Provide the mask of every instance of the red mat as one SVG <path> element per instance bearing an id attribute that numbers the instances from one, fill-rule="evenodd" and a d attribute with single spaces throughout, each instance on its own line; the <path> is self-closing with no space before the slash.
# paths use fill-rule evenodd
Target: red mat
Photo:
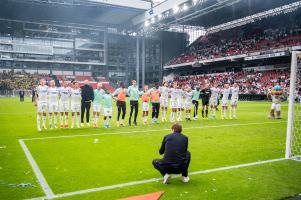
<path id="1" fill-rule="evenodd" d="M 137 196 L 130 197 L 121 199 L 118 200 L 156 200 L 160 199 L 160 198 L 164 193 L 164 191 L 160 191 L 158 192 L 157 192 L 149 194 Z"/>

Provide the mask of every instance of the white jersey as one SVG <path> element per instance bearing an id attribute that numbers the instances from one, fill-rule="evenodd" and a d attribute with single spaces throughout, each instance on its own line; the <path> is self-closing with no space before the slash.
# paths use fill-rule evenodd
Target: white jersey
<path id="1" fill-rule="evenodd" d="M 36 93 L 38 96 L 38 101 L 41 102 L 47 102 L 47 96 L 48 90 L 48 86 L 44 85 L 44 86 L 39 85 L 36 89 Z"/>
<path id="2" fill-rule="evenodd" d="M 232 93 L 231 100 L 232 101 L 236 100 L 237 102 L 239 95 L 239 87 L 232 87 L 231 90 L 231 95 Z"/>
<path id="3" fill-rule="evenodd" d="M 49 104 L 57 104 L 58 102 L 59 91 L 57 87 L 50 87 L 49 86 L 48 91 Z"/>
<path id="4" fill-rule="evenodd" d="M 211 92 L 211 96 L 210 97 L 211 101 L 217 101 L 218 100 L 218 96 L 220 91 L 218 88 L 212 87 L 214 88 L 210 88 Z"/>
<path id="5" fill-rule="evenodd" d="M 192 101 L 192 95 L 193 97 L 192 91 L 188 92 L 185 92 L 184 95 L 185 99 L 185 103 L 191 103 Z"/>
<path id="6" fill-rule="evenodd" d="M 60 101 L 63 102 L 69 102 L 70 92 L 70 88 L 68 87 L 60 87 L 59 89 Z"/>
<path id="7" fill-rule="evenodd" d="M 182 89 L 178 89 L 176 90 L 177 92 L 177 97 L 178 101 L 183 101 L 184 95 L 184 91 Z"/>
<path id="8" fill-rule="evenodd" d="M 81 98 L 81 89 L 79 88 L 77 89 L 71 89 L 71 102 L 74 104 L 80 104 Z"/>
<path id="9" fill-rule="evenodd" d="M 226 89 L 227 88 L 223 89 L 222 94 L 223 94 L 222 101 L 228 101 L 231 89 L 230 88 Z"/>
<path id="10" fill-rule="evenodd" d="M 171 100 L 175 101 L 177 99 L 178 95 L 177 89 L 173 88 L 169 89 L 169 90 L 171 98 Z"/>
<path id="11" fill-rule="evenodd" d="M 160 98 L 163 99 L 168 99 L 169 92 L 169 88 L 168 88 L 164 86 L 160 87 L 159 90 L 161 95 Z"/>

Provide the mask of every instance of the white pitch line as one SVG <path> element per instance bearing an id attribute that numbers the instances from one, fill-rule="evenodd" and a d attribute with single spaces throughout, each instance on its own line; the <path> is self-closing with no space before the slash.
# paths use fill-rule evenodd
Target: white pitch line
<path id="1" fill-rule="evenodd" d="M 135 181 L 126 183 L 119 184 L 94 188 L 83 190 L 76 191 L 72 192 L 69 192 L 61 194 L 57 194 L 52 197 L 46 199 L 53 199 L 66 197 L 71 196 L 78 195 L 95 192 L 113 189 L 116 189 L 131 186 L 160 181 L 163 179 L 161 178 L 151 178 L 153 179 L 148 179 L 139 181 Z M 261 161 L 243 164 L 236 165 L 224 167 L 217 168 L 206 170 L 197 171 L 189 173 L 190 176 L 201 174 L 206 174 L 215 172 L 228 170 L 235 169 L 252 166 L 258 165 L 275 162 L 282 161 L 286 159 L 284 158 L 277 158 L 279 159 L 274 159 Z M 38 200 L 43 199 L 46 197 L 37 197 L 30 200 Z M 180 177 L 180 175 L 177 175 L 173 177 Z"/>
<path id="2" fill-rule="evenodd" d="M 66 138 L 85 137 L 97 136 L 112 135 L 118 135 L 123 134 L 138 133 L 153 132 L 166 131 L 170 131 L 170 129 L 166 129 L 168 128 L 164 129 L 146 130 L 129 131 L 121 132 L 112 133 L 114 132 L 109 133 L 105 133 L 89 134 L 68 135 L 62 136 L 57 136 L 43 137 L 31 138 L 27 138 L 21 139 L 25 141 L 36 140 L 57 139 L 60 138 Z M 287 122 L 285 121 L 278 121 L 276 122 L 270 122 L 252 123 L 228 124 L 223 125 L 205 126 L 200 126 L 184 128 L 184 132 L 185 130 L 194 129 L 215 128 L 224 127 L 244 126 L 253 125 L 273 124 L 282 123 Z"/>
<path id="3" fill-rule="evenodd" d="M 39 183 L 45 194 L 47 198 L 53 198 L 54 196 L 54 194 L 51 189 L 42 173 L 33 157 L 32 156 L 29 150 L 26 145 L 22 139 L 20 139 L 19 142 L 30 164 L 37 178 Z"/>

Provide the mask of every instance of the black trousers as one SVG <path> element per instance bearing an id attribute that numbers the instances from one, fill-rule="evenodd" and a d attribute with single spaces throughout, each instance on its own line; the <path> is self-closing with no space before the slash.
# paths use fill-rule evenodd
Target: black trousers
<path id="1" fill-rule="evenodd" d="M 23 102 L 24 100 L 24 96 L 20 96 L 20 102 Z"/>
<path id="2" fill-rule="evenodd" d="M 117 105 L 118 112 L 117 117 L 117 121 L 119 121 L 121 112 L 122 112 L 122 120 L 124 120 L 126 113 L 126 102 L 124 101 L 117 101 L 116 105 Z"/>
<path id="3" fill-rule="evenodd" d="M 91 102 L 82 102 L 81 105 L 81 123 L 84 123 L 84 118 L 85 112 L 86 110 L 86 122 L 89 123 L 90 112 Z"/>
<path id="4" fill-rule="evenodd" d="M 158 119 L 159 115 L 160 107 L 160 103 L 152 103 L 152 118 L 154 118 Z"/>
<path id="5" fill-rule="evenodd" d="M 166 173 L 169 174 L 182 174 L 182 176 L 187 177 L 188 175 L 188 168 L 190 163 L 191 155 L 189 151 L 187 151 L 186 158 L 182 163 L 170 164 L 168 164 L 164 163 L 162 159 L 154 159 L 152 163 L 155 169 L 157 169 L 161 174 L 163 177 Z"/>
<path id="6" fill-rule="evenodd" d="M 196 117 L 198 113 L 198 111 L 199 101 L 195 100 L 194 100 L 192 102 L 194 105 L 194 112 L 193 116 Z"/>
<path id="7" fill-rule="evenodd" d="M 138 122 L 137 121 L 138 109 L 139 104 L 138 106 L 138 101 L 130 101 L 130 112 L 129 123 L 131 123 L 132 115 L 134 110 L 135 110 L 134 115 L 134 123 Z"/>

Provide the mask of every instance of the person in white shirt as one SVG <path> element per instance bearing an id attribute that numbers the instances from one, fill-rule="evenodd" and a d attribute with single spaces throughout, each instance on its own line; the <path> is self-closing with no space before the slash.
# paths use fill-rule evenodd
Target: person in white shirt
<path id="1" fill-rule="evenodd" d="M 190 117 L 192 102 L 192 98 L 193 94 L 190 86 L 186 86 L 184 94 L 185 99 L 184 100 L 184 104 L 186 112 L 186 120 L 190 121 L 191 120 Z"/>
<path id="2" fill-rule="evenodd" d="M 54 125 L 55 130 L 57 128 L 57 124 L 58 108 L 58 103 L 59 91 L 57 87 L 55 85 L 55 81 L 53 80 L 51 80 L 49 84 L 48 92 L 49 110 L 49 126 L 51 130 L 53 128 L 52 125 L 53 123 Z M 52 114 L 54 114 L 54 119 L 52 124 L 52 122 Z"/>
<path id="3" fill-rule="evenodd" d="M 237 107 L 239 95 L 239 87 L 237 83 L 234 83 L 232 88 L 231 89 L 231 100 L 230 115 L 230 119 L 232 119 L 232 110 L 233 112 L 233 118 L 236 119 L 237 119 Z"/>
<path id="4" fill-rule="evenodd" d="M 181 87 L 178 87 L 177 92 L 177 104 L 178 112 L 177 121 L 180 122 L 182 121 L 182 114 L 184 110 L 185 106 L 184 108 L 184 92 L 185 88 L 184 85 L 181 89 Z"/>
<path id="5" fill-rule="evenodd" d="M 173 88 L 171 88 L 169 89 L 170 97 L 170 106 L 172 111 L 170 117 L 170 122 L 174 122 L 175 118 L 176 117 L 178 108 L 177 103 L 177 83 L 175 83 L 177 82 L 173 83 Z"/>
<path id="6" fill-rule="evenodd" d="M 160 104 L 162 112 L 162 117 L 161 121 L 163 122 L 165 121 L 166 123 L 167 119 L 167 116 L 166 118 L 167 113 L 168 101 L 169 96 L 169 92 L 168 83 L 166 82 L 164 82 L 162 87 L 159 87 L 160 95 Z"/>
<path id="7" fill-rule="evenodd" d="M 71 128 L 74 128 L 75 113 L 76 115 L 76 124 L 77 128 L 80 128 L 80 119 L 81 101 L 81 90 L 78 82 L 73 82 L 73 88 L 71 90 L 71 103 L 72 119 L 72 123 Z"/>
<path id="8" fill-rule="evenodd" d="M 227 83 L 223 85 L 225 86 L 224 87 L 222 91 L 222 96 L 223 94 L 222 100 L 222 104 L 221 117 L 222 119 L 226 119 L 227 117 L 228 103 L 230 92 L 231 91 L 229 87 L 229 84 Z"/>
<path id="9" fill-rule="evenodd" d="M 42 116 L 42 128 L 46 130 L 47 130 L 46 125 L 46 116 L 48 104 L 47 103 L 47 98 L 48 86 L 45 85 L 46 83 L 45 79 L 41 79 L 39 83 L 39 86 L 37 86 L 36 91 L 36 93 L 34 99 L 34 104 L 37 108 L 37 127 L 38 131 L 41 131 L 40 121 Z"/>
<path id="10" fill-rule="evenodd" d="M 68 118 L 70 106 L 70 87 L 68 87 L 68 83 L 67 82 L 63 80 L 61 84 L 62 85 L 59 89 L 59 94 L 60 98 L 59 102 L 60 120 L 60 128 L 67 128 L 69 127 L 68 122 Z"/>
<path id="11" fill-rule="evenodd" d="M 218 103 L 218 99 L 220 90 L 217 88 L 217 84 L 215 83 L 213 87 L 210 88 L 211 92 L 210 101 L 209 99 L 210 103 L 210 117 L 212 120 L 212 118 L 216 119 L 216 111 Z"/>

